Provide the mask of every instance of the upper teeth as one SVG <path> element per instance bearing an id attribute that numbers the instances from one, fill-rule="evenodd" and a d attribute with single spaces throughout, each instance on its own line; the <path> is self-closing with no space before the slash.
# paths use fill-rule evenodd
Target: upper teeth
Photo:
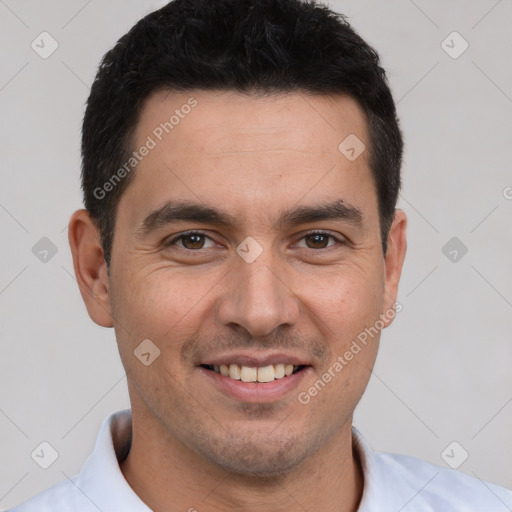
<path id="1" fill-rule="evenodd" d="M 289 364 L 280 364 L 261 367 L 249 367 L 236 364 L 232 364 L 228 365 L 214 365 L 213 367 L 214 371 L 235 380 L 240 380 L 244 382 L 270 382 L 275 379 L 279 379 L 292 374 L 294 369 L 299 368 Z"/>

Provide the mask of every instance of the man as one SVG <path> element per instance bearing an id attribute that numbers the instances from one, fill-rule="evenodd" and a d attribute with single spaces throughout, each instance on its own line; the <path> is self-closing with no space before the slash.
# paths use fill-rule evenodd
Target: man
<path id="1" fill-rule="evenodd" d="M 391 323 L 398 309 L 397 290 L 406 249 L 406 217 L 395 207 L 399 190 L 402 141 L 392 98 L 376 53 L 337 15 L 321 5 L 294 0 L 176 0 L 137 23 L 104 58 L 91 91 L 84 120 L 82 145 L 85 209 L 74 212 L 68 233 L 75 271 L 90 316 L 98 325 L 114 328 L 129 387 L 131 410 L 113 415 L 104 422 L 95 449 L 78 476 L 48 490 L 14 511 L 254 511 L 500 511 L 512 508 L 512 494 L 505 489 L 412 458 L 373 453 L 352 425 L 352 416 L 368 382 L 375 361 L 381 330 Z"/>

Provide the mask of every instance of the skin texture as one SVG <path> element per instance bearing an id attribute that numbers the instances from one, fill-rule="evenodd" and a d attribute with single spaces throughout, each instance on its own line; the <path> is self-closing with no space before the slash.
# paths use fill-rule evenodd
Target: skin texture
<path id="1" fill-rule="evenodd" d="M 364 485 L 361 470 L 352 450 L 351 429 L 353 411 L 367 385 L 378 349 L 380 332 L 306 404 L 300 403 L 298 393 L 307 391 L 349 349 L 353 340 L 394 306 L 406 245 L 406 217 L 398 210 L 389 234 L 387 256 L 382 255 L 376 190 L 368 165 L 369 142 L 365 114 L 352 98 L 289 93 L 263 97 L 223 91 L 176 93 L 161 90 L 145 100 L 135 133 L 134 148 L 140 147 L 156 128 L 193 96 L 198 104 L 144 157 L 119 203 L 109 279 L 97 231 L 85 210 L 76 211 L 70 222 L 69 236 L 77 279 L 90 316 L 99 326 L 114 327 L 122 361 L 126 370 L 133 415 L 132 449 L 120 468 L 133 488 L 154 511 L 181 510 L 294 510 L 356 511 Z M 297 386 L 277 399 L 246 402 L 224 393 L 198 366 L 219 355 L 236 352 L 254 356 L 273 353 L 292 354 L 309 366 Z M 237 223 L 231 228 L 186 220 L 166 225 L 142 235 L 141 224 L 149 214 L 166 203 L 181 200 L 217 208 L 233 216 Z M 275 225 L 281 213 L 299 205 L 312 206 L 339 200 L 358 208 L 362 222 L 330 219 L 294 225 Z M 337 147 L 350 134 L 355 134 L 368 148 L 354 161 L 349 161 Z M 160 348 L 160 356 L 147 367 L 134 356 L 134 349 L 146 338 Z M 248 264 L 235 250 L 250 235 L 263 250 L 256 260 Z M 186 230 L 199 230 L 207 238 L 181 239 L 170 245 L 164 245 Z M 306 234 L 312 229 L 328 233 L 319 241 Z"/>

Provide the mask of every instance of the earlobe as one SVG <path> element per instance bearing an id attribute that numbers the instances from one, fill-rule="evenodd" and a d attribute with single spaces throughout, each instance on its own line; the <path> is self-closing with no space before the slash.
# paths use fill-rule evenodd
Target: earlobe
<path id="1" fill-rule="evenodd" d="M 398 287 L 407 248 L 406 232 L 407 220 L 405 213 L 401 210 L 396 210 L 394 219 L 388 234 L 387 249 L 384 261 L 385 265 L 384 298 L 384 309 L 383 313 L 388 320 L 386 326 L 391 324 L 394 317 L 391 311 L 395 309 L 395 305 L 397 300 Z"/>
<path id="2" fill-rule="evenodd" d="M 109 294 L 109 286 L 105 260 L 98 230 L 87 211 L 82 209 L 73 214 L 70 221 L 68 231 L 68 238 L 72 254 L 75 274 L 81 294 L 91 319 L 100 326 L 107 327 L 113 327 Z"/>

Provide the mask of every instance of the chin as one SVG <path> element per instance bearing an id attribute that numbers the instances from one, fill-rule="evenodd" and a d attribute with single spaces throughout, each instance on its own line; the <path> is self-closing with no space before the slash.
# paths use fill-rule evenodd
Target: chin
<path id="1" fill-rule="evenodd" d="M 212 457 L 210 460 L 225 471 L 236 475 L 261 479 L 274 479 L 288 474 L 297 467 L 305 459 L 307 455 L 290 456 L 280 452 L 275 452 L 269 455 L 268 450 L 263 451 L 250 447 L 244 451 L 244 455 L 236 457 L 228 457 L 224 454 Z"/>
<path id="2" fill-rule="evenodd" d="M 207 445 L 203 441 L 200 451 L 205 458 L 222 469 L 234 475 L 264 479 L 274 479 L 288 474 L 299 466 L 314 450 L 310 442 L 306 440 L 306 436 L 277 435 L 269 431 L 249 433 L 245 432 L 243 436 L 237 437 L 234 433 L 233 437 L 225 437 Z"/>

